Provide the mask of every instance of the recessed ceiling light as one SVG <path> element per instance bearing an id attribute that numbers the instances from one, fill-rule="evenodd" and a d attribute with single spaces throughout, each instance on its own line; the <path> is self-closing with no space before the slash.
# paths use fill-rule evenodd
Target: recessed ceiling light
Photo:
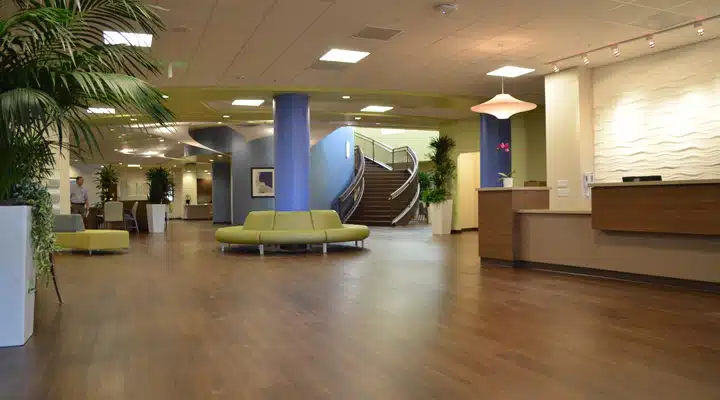
<path id="1" fill-rule="evenodd" d="M 230 118 L 230 115 L 223 115 L 223 118 L 227 119 Z"/>
<path id="2" fill-rule="evenodd" d="M 321 61 L 339 62 L 346 63 L 356 63 L 361 60 L 368 56 L 370 53 L 366 52 L 349 50 L 339 49 L 332 49 L 320 58 Z"/>
<path id="3" fill-rule="evenodd" d="M 219 158 L 220 158 L 224 157 L 221 155 L 216 156 Z"/>
<path id="4" fill-rule="evenodd" d="M 130 167 L 135 168 L 140 168 L 140 165 L 138 164 L 129 164 L 126 166 Z"/>
<path id="5" fill-rule="evenodd" d="M 104 44 L 117 45 L 127 45 L 137 47 L 151 47 L 153 37 L 151 34 L 127 32 L 105 31 L 103 33 Z"/>
<path id="6" fill-rule="evenodd" d="M 493 71 L 487 73 L 487 75 L 494 76 L 507 77 L 512 78 L 527 74 L 536 71 L 533 69 L 514 66 L 505 66 L 500 68 Z"/>
<path id="7" fill-rule="evenodd" d="M 114 108 L 92 107 L 87 109 L 87 113 L 96 114 L 115 114 L 116 110 Z"/>
<path id="8" fill-rule="evenodd" d="M 113 128 L 110 129 L 111 133 L 112 132 L 116 130 Z"/>
<path id="9" fill-rule="evenodd" d="M 355 117 L 355 120 L 360 120 L 363 118 L 359 117 Z"/>
<path id="10" fill-rule="evenodd" d="M 169 99 L 169 96 L 168 95 L 164 95 L 163 93 L 162 98 L 165 99 Z"/>
<path id="11" fill-rule="evenodd" d="M 381 113 L 386 112 L 393 109 L 395 107 L 389 106 L 384 106 L 373 105 L 365 107 L 360 111 L 362 112 L 379 112 Z"/>
<path id="12" fill-rule="evenodd" d="M 130 154 L 135 152 L 135 149 L 127 148 L 125 148 L 118 151 L 124 154 Z"/>
<path id="13" fill-rule="evenodd" d="M 123 165 L 122 161 L 121 163 L 120 161 L 119 165 Z"/>
<path id="14" fill-rule="evenodd" d="M 352 97 L 350 96 L 346 95 L 341 97 L 344 99 L 349 99 Z"/>
<path id="15" fill-rule="evenodd" d="M 405 132 L 405 129 L 398 129 L 385 128 L 381 129 L 381 134 L 388 135 L 403 133 Z"/>
<path id="16" fill-rule="evenodd" d="M 136 119 L 138 118 L 130 118 L 130 121 L 134 121 L 133 122 L 138 120 Z"/>
<path id="17" fill-rule="evenodd" d="M 164 139 L 159 139 L 159 142 L 164 142 Z"/>
<path id="18" fill-rule="evenodd" d="M 218 121 L 217 124 L 222 124 L 222 121 Z"/>
<path id="19" fill-rule="evenodd" d="M 263 104 L 265 100 L 259 99 L 237 99 L 232 102 L 232 105 L 239 106 L 252 106 L 256 107 L 261 105 Z"/>
<path id="20" fill-rule="evenodd" d="M 147 152 L 143 152 L 142 155 L 147 156 L 152 156 L 157 155 L 160 153 L 157 151 L 145 151 Z"/>

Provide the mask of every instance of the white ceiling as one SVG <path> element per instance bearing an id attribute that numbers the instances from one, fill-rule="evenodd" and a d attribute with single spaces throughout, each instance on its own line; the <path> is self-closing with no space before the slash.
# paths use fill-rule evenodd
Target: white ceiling
<path id="1" fill-rule="evenodd" d="M 499 87 L 498 78 L 485 76 L 487 72 L 509 63 L 537 69 L 533 75 L 508 81 L 505 86 L 511 93 L 535 101 L 542 100 L 543 82 L 539 77 L 550 72 L 547 62 L 695 19 L 720 14 L 720 0 L 456 0 L 459 11 L 445 18 L 434 10 L 437 0 L 152 0 L 170 11 L 157 11 L 170 29 L 155 40 L 152 52 L 162 61 L 179 62 L 187 68 L 174 68 L 174 78 L 160 77 L 154 83 L 162 87 L 186 87 L 349 88 L 451 94 L 485 97 L 494 95 Z M 720 20 L 707 24 L 705 37 L 697 37 L 691 29 L 656 37 L 657 46 L 653 51 L 644 43 L 620 47 L 623 59 L 720 36 Z M 370 51 L 370 57 L 341 71 L 316 70 L 309 67 L 327 50 L 334 47 Z M 387 42 L 352 37 L 367 25 L 402 30 L 401 34 Z M 594 66 L 615 61 L 608 52 L 592 56 Z"/>

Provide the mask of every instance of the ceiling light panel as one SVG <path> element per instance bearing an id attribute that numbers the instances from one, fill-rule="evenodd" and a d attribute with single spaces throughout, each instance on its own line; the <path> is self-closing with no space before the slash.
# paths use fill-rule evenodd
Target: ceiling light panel
<path id="1" fill-rule="evenodd" d="M 366 107 L 361 110 L 361 112 L 376 112 L 383 113 L 393 109 L 395 107 L 389 106 L 384 106 L 372 105 Z"/>
<path id="2" fill-rule="evenodd" d="M 487 75 L 504 77 L 513 78 L 527 74 L 536 71 L 533 69 L 514 66 L 505 66 L 500 68 L 493 71 L 487 73 Z"/>
<path id="3" fill-rule="evenodd" d="M 366 52 L 349 50 L 339 49 L 332 49 L 320 58 L 321 61 L 337 62 L 348 63 L 356 63 L 368 56 L 370 53 Z"/>
<path id="4" fill-rule="evenodd" d="M 237 106 L 251 106 L 256 107 L 262 105 L 265 101 L 266 100 L 258 99 L 237 99 L 232 102 L 232 105 Z"/>
<path id="5" fill-rule="evenodd" d="M 104 43 L 111 45 L 127 45 L 137 47 L 151 47 L 153 38 L 151 34 L 126 32 L 104 31 L 103 34 Z"/>

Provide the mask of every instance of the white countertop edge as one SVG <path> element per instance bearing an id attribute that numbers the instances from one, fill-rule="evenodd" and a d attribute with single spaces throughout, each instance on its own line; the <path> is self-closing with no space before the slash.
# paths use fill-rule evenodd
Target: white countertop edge
<path id="1" fill-rule="evenodd" d="M 552 189 L 549 187 L 494 187 L 490 188 L 476 188 L 476 191 L 480 192 L 489 191 L 533 191 L 531 190 L 539 191 L 537 190 L 548 191 Z"/>
<path id="2" fill-rule="evenodd" d="M 522 209 L 520 210 L 516 210 L 517 213 L 524 214 L 549 214 L 564 215 L 562 214 L 571 215 L 590 215 L 592 214 L 591 210 L 569 210 L 547 209 Z"/>
<path id="3" fill-rule="evenodd" d="M 624 182 L 602 183 L 597 183 L 589 185 L 592 187 L 620 187 L 643 186 L 662 186 L 685 185 L 719 184 L 720 184 L 720 179 L 703 179 L 701 180 L 684 180 L 662 181 L 654 181 L 632 182 Z"/>

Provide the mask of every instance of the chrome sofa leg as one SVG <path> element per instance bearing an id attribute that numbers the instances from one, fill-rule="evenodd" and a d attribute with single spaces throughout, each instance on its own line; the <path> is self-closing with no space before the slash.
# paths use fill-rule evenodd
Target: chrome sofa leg
<path id="1" fill-rule="evenodd" d="M 91 256 L 93 251 L 91 250 L 89 250 L 89 255 Z"/>
<path id="2" fill-rule="evenodd" d="M 326 254 L 327 252 L 327 243 L 323 243 L 323 254 Z"/>
<path id="3" fill-rule="evenodd" d="M 355 247 L 358 247 L 358 242 L 356 239 L 355 243 Z"/>
<path id="4" fill-rule="evenodd" d="M 259 251 L 261 256 L 264 255 L 264 245 L 260 244 L 262 245 L 259 245 Z"/>
<path id="5" fill-rule="evenodd" d="M 361 248 L 365 249 L 364 248 L 364 240 L 362 240 L 361 243 Z"/>
<path id="6" fill-rule="evenodd" d="M 306 248 L 307 251 L 311 251 L 311 246 L 312 245 L 308 244 L 307 243 Z"/>
<path id="7" fill-rule="evenodd" d="M 225 252 L 225 244 L 223 243 L 221 243 L 221 252 Z"/>

